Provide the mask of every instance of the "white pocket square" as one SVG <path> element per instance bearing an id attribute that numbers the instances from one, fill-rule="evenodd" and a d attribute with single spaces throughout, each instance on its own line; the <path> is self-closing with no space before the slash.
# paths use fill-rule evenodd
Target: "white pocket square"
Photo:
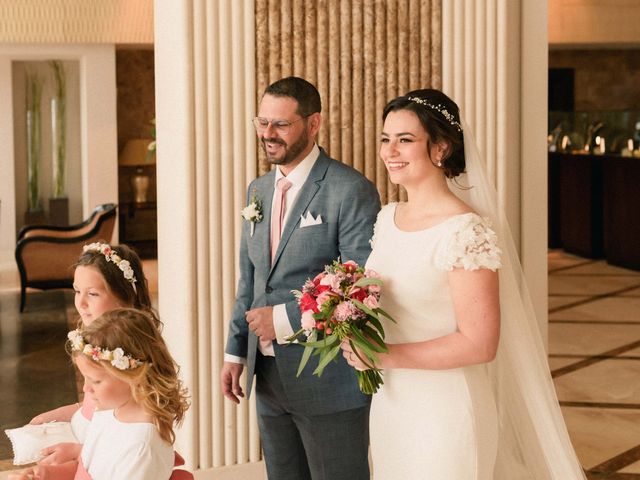
<path id="1" fill-rule="evenodd" d="M 300 224 L 300 228 L 302 228 L 310 226 L 322 224 L 322 219 L 321 215 L 318 215 L 315 219 L 313 216 L 308 210 L 306 216 L 302 215 L 301 216 Z"/>

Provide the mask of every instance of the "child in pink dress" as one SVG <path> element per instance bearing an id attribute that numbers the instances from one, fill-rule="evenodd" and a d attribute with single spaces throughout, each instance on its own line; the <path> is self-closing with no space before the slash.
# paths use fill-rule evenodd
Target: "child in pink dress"
<path id="1" fill-rule="evenodd" d="M 156 325 L 156 318 L 143 311 L 129 308 L 122 308 L 107 312 L 87 326 L 69 333 L 68 349 L 84 378 L 84 394 L 93 400 L 96 410 L 88 427 L 75 474 L 73 480 L 110 480 L 117 479 L 140 480 L 168 480 L 172 478 L 175 458 L 172 445 L 175 439 L 173 427 L 181 423 L 188 407 L 187 392 L 178 377 L 178 369 Z M 30 479 L 47 480 L 51 477 L 38 466 L 9 477 L 13 480 L 25 480 Z"/>

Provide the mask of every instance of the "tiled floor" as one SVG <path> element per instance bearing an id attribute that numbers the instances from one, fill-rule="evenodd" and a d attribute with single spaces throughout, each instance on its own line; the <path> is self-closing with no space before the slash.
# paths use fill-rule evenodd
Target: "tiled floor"
<path id="1" fill-rule="evenodd" d="M 549 255 L 549 361 L 564 415 L 576 451 L 590 479 L 625 480 L 640 480 L 640 273 L 611 266 L 602 261 L 594 261 L 571 256 L 559 251 L 551 251 Z M 3 372 L 10 369 L 7 351 L 13 347 L 5 325 L 19 324 L 20 316 L 17 312 L 17 273 L 0 271 L 1 345 L 0 359 Z M 16 391 L 0 404 L 1 409 L 13 409 L 19 417 L 15 422 L 25 421 L 30 418 L 34 400 L 33 392 Z M 145 271 L 149 278 L 152 291 L 157 292 L 156 263 L 145 263 Z M 65 309 L 59 305 L 60 296 L 52 293 L 49 299 L 51 311 Z M 0 457 L 0 470 L 10 468 L 10 463 Z M 60 384 L 60 389 L 69 394 L 69 386 Z"/>
<path id="2" fill-rule="evenodd" d="M 551 251 L 549 255 L 549 362 L 564 416 L 576 451 L 590 479 L 627 480 L 640 480 L 640 273 L 608 265 L 603 261 L 593 261 L 571 256 L 559 251 Z"/>

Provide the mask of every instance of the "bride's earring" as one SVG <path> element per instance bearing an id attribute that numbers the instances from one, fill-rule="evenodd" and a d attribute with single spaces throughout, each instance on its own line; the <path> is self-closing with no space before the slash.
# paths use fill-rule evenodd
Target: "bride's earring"
<path id="1" fill-rule="evenodd" d="M 436 167 L 442 167 L 442 161 L 438 161 L 436 165 L 438 166 Z"/>

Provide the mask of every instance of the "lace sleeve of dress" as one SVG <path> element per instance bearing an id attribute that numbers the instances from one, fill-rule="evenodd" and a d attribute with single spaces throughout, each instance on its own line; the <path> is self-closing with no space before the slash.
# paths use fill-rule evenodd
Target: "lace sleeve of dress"
<path id="1" fill-rule="evenodd" d="M 497 244 L 497 234 L 492 230 L 489 219 L 480 217 L 475 214 L 461 216 L 461 221 L 457 223 L 448 243 L 438 257 L 436 262 L 439 269 L 450 271 L 456 268 L 463 268 L 467 270 L 474 270 L 485 268 L 494 271 L 501 267 L 501 250 Z"/>
<path id="2" fill-rule="evenodd" d="M 369 241 L 371 248 L 375 248 L 376 239 L 379 234 L 379 230 L 382 228 L 381 225 L 386 215 L 393 214 L 395 211 L 395 204 L 398 202 L 393 202 L 386 205 L 379 211 L 374 225 L 372 237 Z"/>

